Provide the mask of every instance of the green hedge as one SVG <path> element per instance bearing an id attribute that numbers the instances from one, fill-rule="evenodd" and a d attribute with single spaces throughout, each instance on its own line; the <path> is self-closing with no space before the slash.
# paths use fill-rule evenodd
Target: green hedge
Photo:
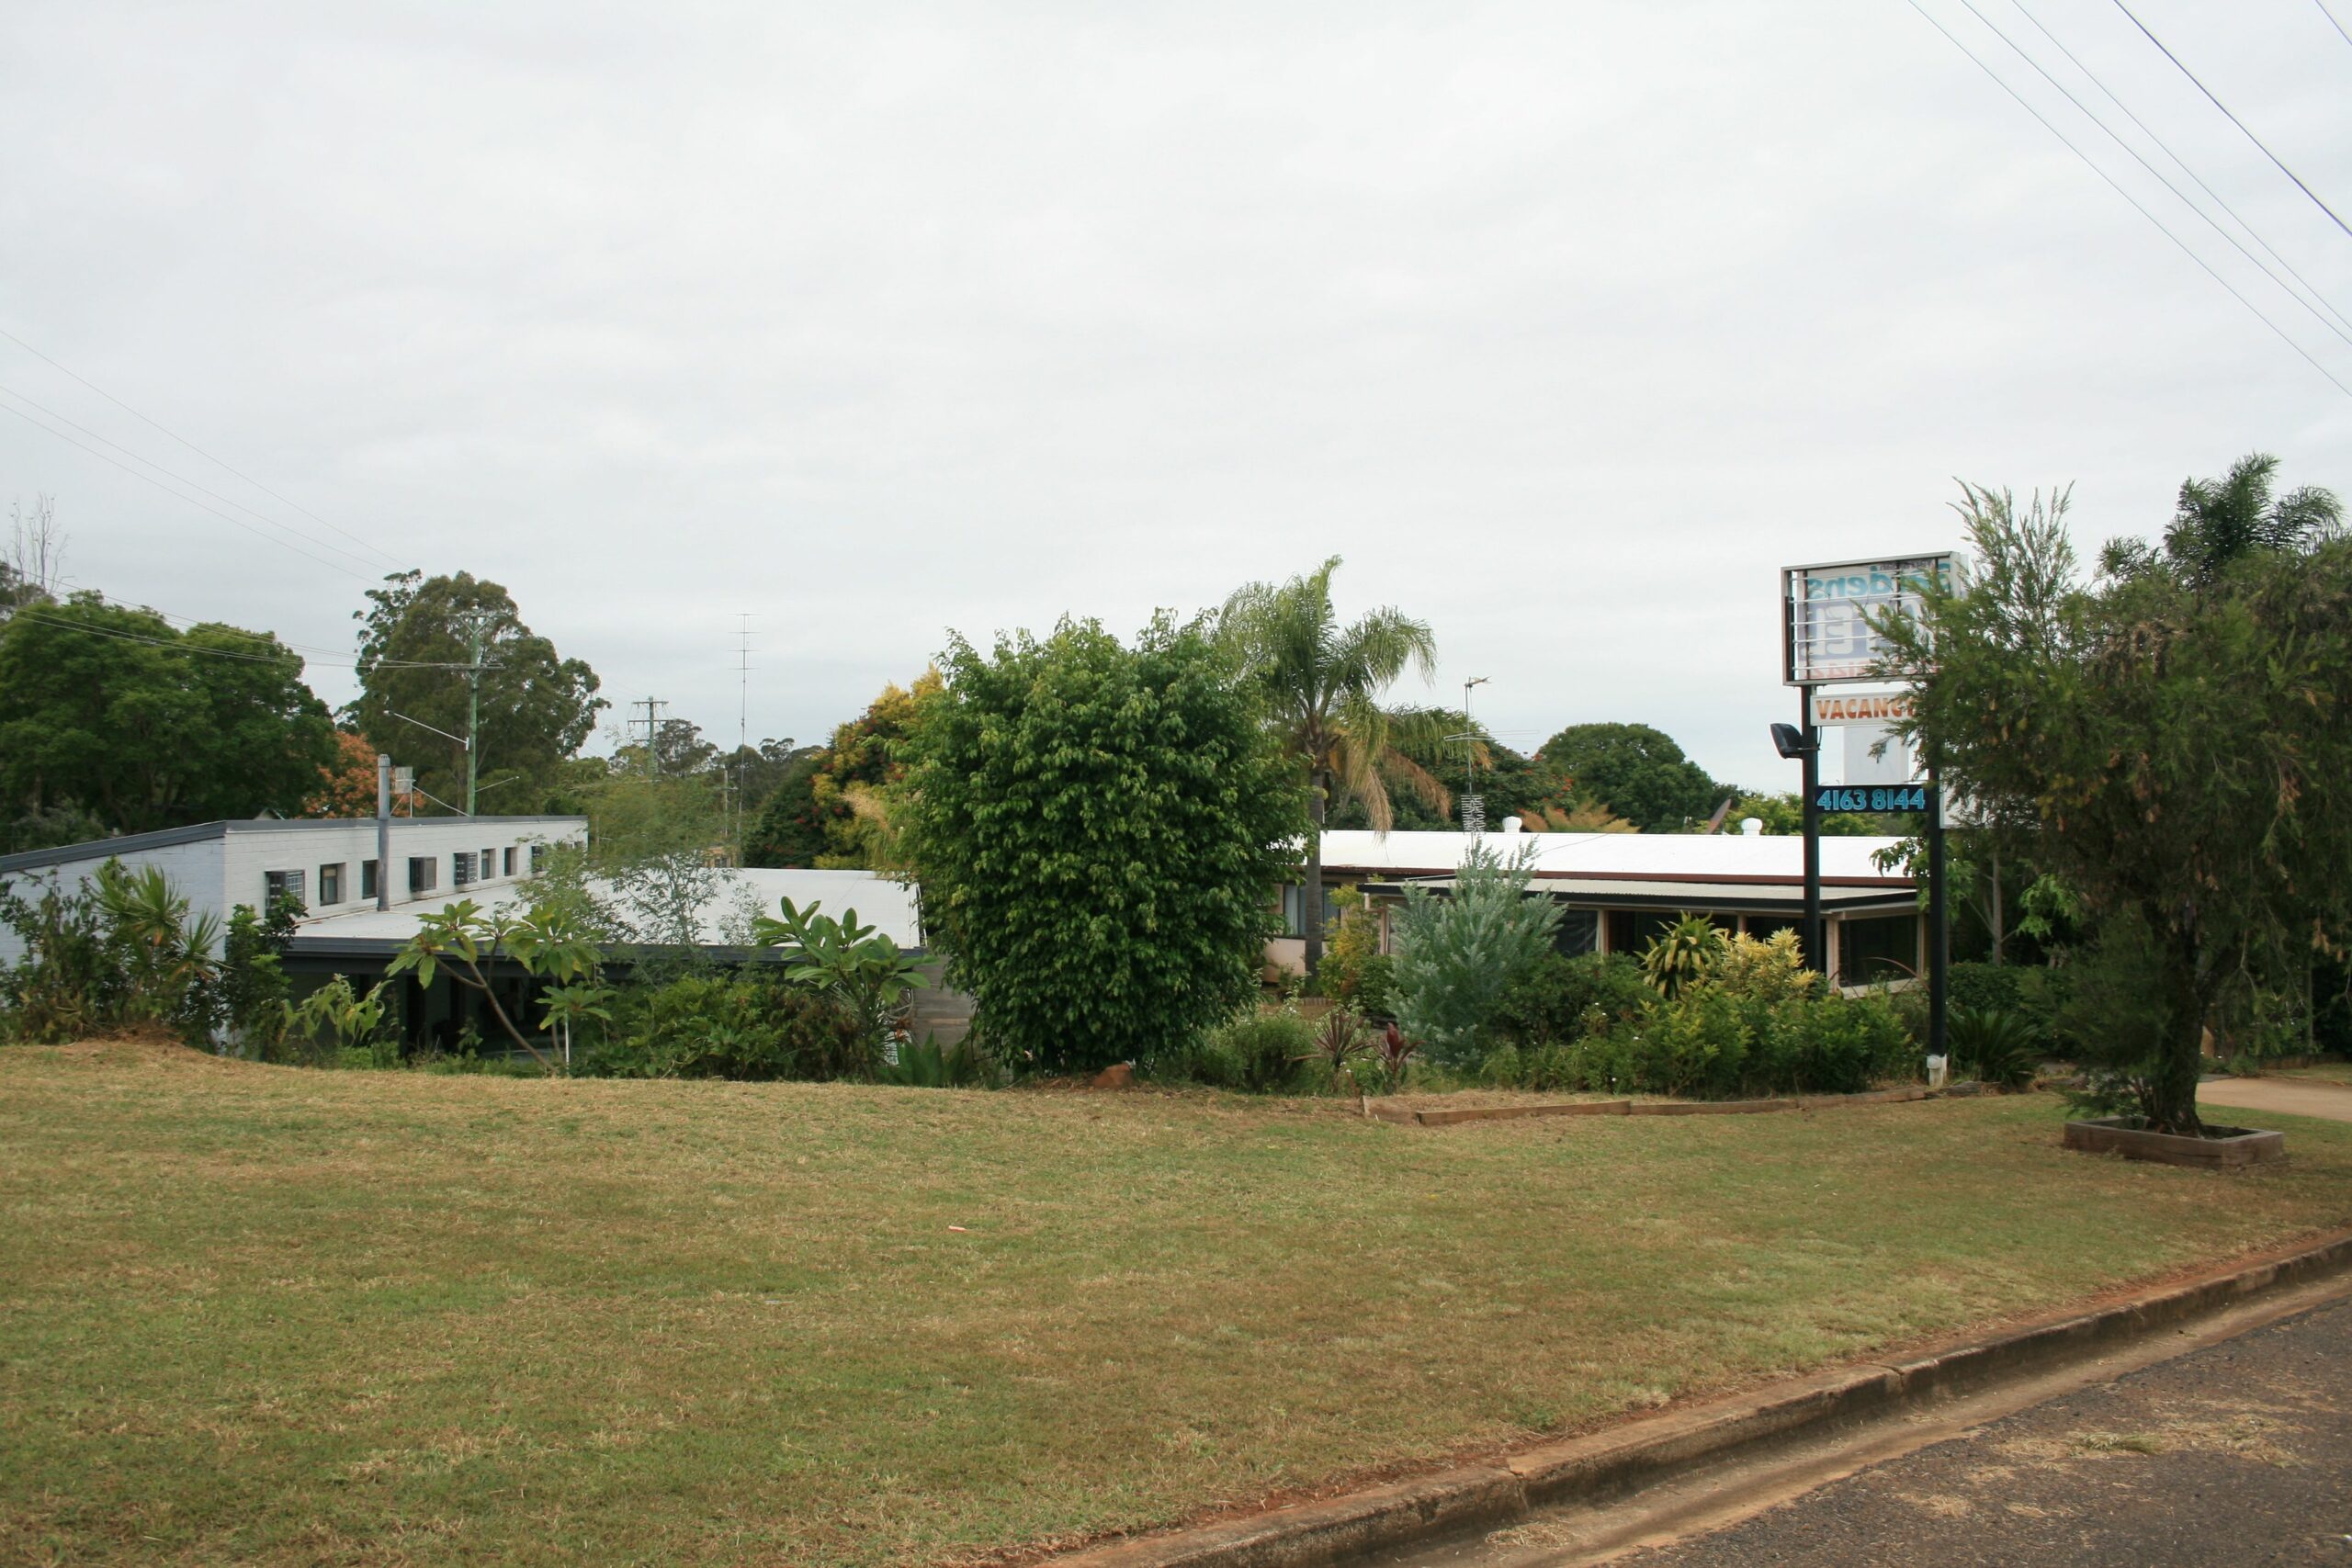
<path id="1" fill-rule="evenodd" d="M 1635 1020 L 1621 1019 L 1572 1041 L 1502 1046 L 1490 1055 L 1480 1076 L 1489 1084 L 1545 1091 L 1665 1094 L 1700 1098 L 1745 1098 L 1792 1093 L 1852 1093 L 1892 1080 L 1911 1081 L 1920 1075 L 1921 1051 L 1891 1006 L 1880 997 L 1831 997 L 1766 1003 L 1697 986 L 1675 1003 L 1657 1005 Z"/>
<path id="2" fill-rule="evenodd" d="M 865 1077 L 878 1066 L 856 1019 L 837 1004 L 757 974 L 688 975 L 643 990 L 627 993 L 607 1039 L 582 1063 L 582 1070 L 597 1076 L 758 1079 Z"/>

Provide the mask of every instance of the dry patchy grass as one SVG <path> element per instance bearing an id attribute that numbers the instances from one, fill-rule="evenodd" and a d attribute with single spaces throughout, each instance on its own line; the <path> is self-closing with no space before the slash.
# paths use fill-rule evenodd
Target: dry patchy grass
<path id="1" fill-rule="evenodd" d="M 1278 1102 L 1194 1097 L 960 1093 L 830 1086 L 524 1081 L 243 1067 L 160 1047 L 0 1050 L 0 1559 L 36 1562 L 657 1562 L 853 1564 L 938 1561 L 1136 1526 L 1558 1429 L 1957 1328 L 2352 1219 L 2352 1126 L 2296 1122 L 2290 1166 L 2229 1177 L 2063 1155 L 2056 1101 L 2032 1096 L 1741 1118 L 1534 1120 L 1426 1132 Z"/>

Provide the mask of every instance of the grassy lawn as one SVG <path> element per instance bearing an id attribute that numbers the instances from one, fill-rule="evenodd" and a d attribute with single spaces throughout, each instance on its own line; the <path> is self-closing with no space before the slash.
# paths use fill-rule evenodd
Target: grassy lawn
<path id="1" fill-rule="evenodd" d="M 873 1563 L 939 1560 L 1129 1526 L 1560 1428 L 1901 1342 L 2352 1220 L 2352 1126 L 2294 1121 L 2289 1168 L 2227 1177 L 2062 1155 L 2054 1099 L 1964 1100 L 1754 1117 L 1514 1122 L 1430 1132 L 1359 1120 L 1336 1106 L 1152 1095 L 974 1094 L 827 1086 L 521 1081 L 266 1069 L 152 1047 L 0 1050 L 0 1561 Z"/>

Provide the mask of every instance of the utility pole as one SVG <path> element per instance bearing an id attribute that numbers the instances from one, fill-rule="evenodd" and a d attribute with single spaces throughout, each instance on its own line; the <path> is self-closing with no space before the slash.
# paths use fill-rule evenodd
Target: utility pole
<path id="1" fill-rule="evenodd" d="M 466 789 L 466 817 L 475 816 L 478 773 L 479 684 L 483 667 L 482 658 L 485 617 L 478 609 L 469 616 L 469 661 L 468 666 L 469 706 L 466 745 L 467 775 Z"/>
<path id="2" fill-rule="evenodd" d="M 631 703 L 631 708 L 642 707 L 646 714 L 643 723 L 646 730 L 647 771 L 649 779 L 659 779 L 658 742 L 659 720 L 658 710 L 668 704 L 663 700 L 649 696 Z M 639 721 L 632 718 L 628 727 L 633 730 Z"/>
<path id="3" fill-rule="evenodd" d="M 391 866 L 390 852 L 393 772 L 391 757 L 379 753 L 377 758 L 377 838 L 376 908 L 380 911 L 389 909 Z"/>

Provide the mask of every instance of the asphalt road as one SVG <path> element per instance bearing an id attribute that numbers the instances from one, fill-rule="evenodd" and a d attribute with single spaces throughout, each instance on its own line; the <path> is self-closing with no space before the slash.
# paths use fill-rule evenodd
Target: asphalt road
<path id="1" fill-rule="evenodd" d="M 2197 1568 L 2197 1564 L 2352 1566 L 2352 1300 L 2322 1307 L 2105 1383 L 2066 1393 L 1964 1435 L 1863 1471 L 1713 1533 L 1614 1559 L 1629 1568 L 1754 1568 L 1758 1565 L 1899 1565 L 1903 1568 L 2019 1568 L 2052 1564 L 2103 1568 Z"/>

